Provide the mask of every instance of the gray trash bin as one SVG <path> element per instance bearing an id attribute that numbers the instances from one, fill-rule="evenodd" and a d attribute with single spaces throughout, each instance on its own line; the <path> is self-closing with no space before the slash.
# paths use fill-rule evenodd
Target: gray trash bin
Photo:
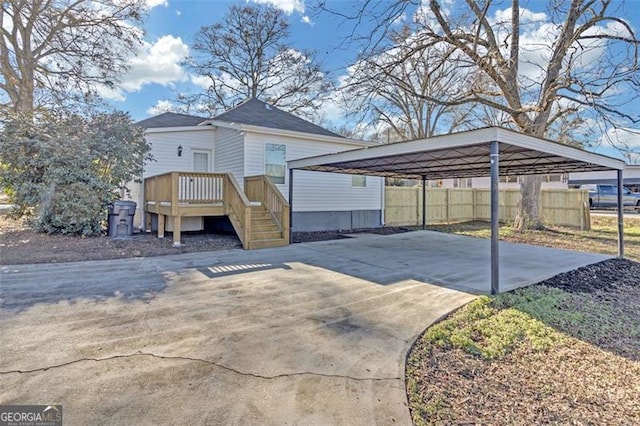
<path id="1" fill-rule="evenodd" d="M 133 220 L 136 208 L 136 203 L 132 201 L 118 200 L 111 203 L 108 207 L 108 237 L 125 237 L 133 235 Z"/>

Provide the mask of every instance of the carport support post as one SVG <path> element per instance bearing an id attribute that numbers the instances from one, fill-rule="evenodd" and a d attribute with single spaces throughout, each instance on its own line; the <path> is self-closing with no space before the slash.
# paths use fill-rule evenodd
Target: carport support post
<path id="1" fill-rule="evenodd" d="M 292 230 L 293 226 L 293 220 L 292 222 L 293 216 L 293 169 L 289 169 L 289 184 L 288 191 L 289 213 L 289 244 L 292 244 L 293 238 L 292 239 L 293 234 Z"/>
<path id="2" fill-rule="evenodd" d="M 491 181 L 490 185 L 491 191 L 491 295 L 499 294 L 499 190 L 498 186 L 499 182 L 499 145 L 497 141 L 492 141 L 490 147 L 490 159 Z"/>
<path id="3" fill-rule="evenodd" d="M 422 174 L 422 230 L 426 230 L 426 176 Z"/>
<path id="4" fill-rule="evenodd" d="M 623 212 L 624 208 L 623 199 L 623 170 L 617 170 L 617 203 L 618 211 L 617 209 L 618 229 L 618 258 L 624 258 L 624 231 Z"/>

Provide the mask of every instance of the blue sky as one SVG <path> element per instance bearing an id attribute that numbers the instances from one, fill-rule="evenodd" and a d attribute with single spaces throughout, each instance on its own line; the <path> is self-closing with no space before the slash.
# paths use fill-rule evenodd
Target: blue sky
<path id="1" fill-rule="evenodd" d="M 120 88 L 105 94 L 115 108 L 127 111 L 137 120 L 148 117 L 159 110 L 153 107 L 167 106 L 178 92 L 200 90 L 186 70 L 180 66 L 180 62 L 188 53 L 193 36 L 202 26 L 221 21 L 230 4 L 270 3 L 283 10 L 289 19 L 291 35 L 290 42 L 294 48 L 314 51 L 336 82 L 346 72 L 346 68 L 356 59 L 358 44 L 346 42 L 353 28 L 353 22 L 347 22 L 332 14 L 315 12 L 311 6 L 317 0 L 239 0 L 235 2 L 222 0 L 147 0 L 150 10 L 145 26 L 145 44 L 137 57 L 132 60 L 132 69 L 123 79 Z M 631 23 L 636 30 L 640 30 L 640 0 L 627 0 L 621 15 Z M 327 0 L 328 7 L 345 12 L 353 11 L 360 2 L 349 0 Z M 543 10 L 546 3 L 540 0 L 523 0 L 520 6 L 535 12 Z M 336 105 L 327 105 L 325 116 L 339 125 L 341 112 Z M 359 25 L 359 31 L 365 32 L 370 30 L 366 23 Z M 640 137 L 634 136 L 632 143 L 640 147 Z M 597 151 L 613 155 L 611 150 L 601 147 Z M 510 1 L 497 2 L 506 8 L 510 6 Z M 450 2 L 443 0 L 444 5 Z"/>
<path id="2" fill-rule="evenodd" d="M 191 85 L 185 70 L 180 70 L 178 66 L 181 54 L 186 53 L 195 33 L 203 26 L 221 21 L 230 4 L 243 3 L 223 0 L 147 0 L 152 7 L 145 27 L 145 40 L 148 44 L 141 58 L 144 65 L 137 71 L 135 64 L 131 75 L 124 76 L 122 89 L 110 95 L 114 107 L 130 112 L 134 119 L 141 119 L 149 116 L 152 108 L 160 101 L 173 99 L 177 90 L 198 88 Z M 352 28 L 336 17 L 326 13 L 318 14 L 305 5 L 304 0 L 262 0 L 279 6 L 289 18 L 291 36 L 290 41 L 295 48 L 315 51 L 327 71 L 337 78 L 354 59 L 357 53 L 355 44 L 348 47 L 344 42 Z M 334 1 L 334 3 L 347 5 L 347 1 Z"/>

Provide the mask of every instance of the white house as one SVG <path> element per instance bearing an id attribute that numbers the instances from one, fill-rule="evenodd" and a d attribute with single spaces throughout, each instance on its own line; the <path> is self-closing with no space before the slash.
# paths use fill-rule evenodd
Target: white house
<path id="1" fill-rule="evenodd" d="M 490 188 L 490 177 L 475 177 L 473 178 L 445 179 L 438 181 L 429 181 L 429 186 L 433 187 L 454 188 Z M 568 174 L 552 174 L 548 175 L 543 175 L 542 189 L 565 189 L 569 187 L 567 183 L 569 178 Z M 499 189 L 519 189 L 520 185 L 519 181 L 520 177 L 516 176 L 500 176 L 499 185 Z"/>
<path id="2" fill-rule="evenodd" d="M 569 186 L 577 186 L 585 184 L 593 184 L 604 183 L 617 184 L 617 175 L 615 171 L 603 171 L 599 172 L 590 172 L 570 173 L 569 178 Z M 626 165 L 623 175 L 623 182 L 625 186 L 636 192 L 640 192 L 640 165 Z"/>
<path id="3" fill-rule="evenodd" d="M 145 165 L 143 179 L 174 171 L 189 172 L 225 173 L 232 174 L 240 188 L 244 190 L 246 176 L 266 175 L 288 201 L 289 181 L 286 161 L 359 148 L 369 145 L 364 142 L 347 139 L 256 99 L 252 99 L 211 119 L 172 113 L 166 113 L 138 122 L 139 126 L 146 128 L 145 136 L 151 147 L 155 161 Z M 383 224 L 383 200 L 384 182 L 383 178 L 309 172 L 296 173 L 293 198 L 294 202 L 291 224 L 292 231 L 309 231 L 377 227 Z M 143 210 L 148 211 L 143 193 L 144 184 L 132 185 L 131 198 L 139 204 L 135 223 L 143 228 Z M 198 230 L 203 228 L 203 216 L 188 216 L 181 219 L 181 230 Z M 166 229 L 171 231 L 174 226 L 173 219 L 167 216 Z"/>

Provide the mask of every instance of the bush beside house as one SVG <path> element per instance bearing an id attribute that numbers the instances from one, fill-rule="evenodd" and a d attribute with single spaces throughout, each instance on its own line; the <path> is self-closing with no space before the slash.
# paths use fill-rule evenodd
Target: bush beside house
<path id="1" fill-rule="evenodd" d="M 134 126 L 129 115 L 121 112 L 98 114 L 88 117 L 70 114 L 61 115 L 45 114 L 39 115 L 34 119 L 24 116 L 16 115 L 9 117 L 0 131 L 0 182 L 14 207 L 15 216 L 26 217 L 35 229 L 49 233 L 96 235 L 101 233 L 108 204 L 121 196 L 126 184 L 142 174 L 143 164 L 151 160 L 150 149 L 143 136 L 143 129 Z"/>

